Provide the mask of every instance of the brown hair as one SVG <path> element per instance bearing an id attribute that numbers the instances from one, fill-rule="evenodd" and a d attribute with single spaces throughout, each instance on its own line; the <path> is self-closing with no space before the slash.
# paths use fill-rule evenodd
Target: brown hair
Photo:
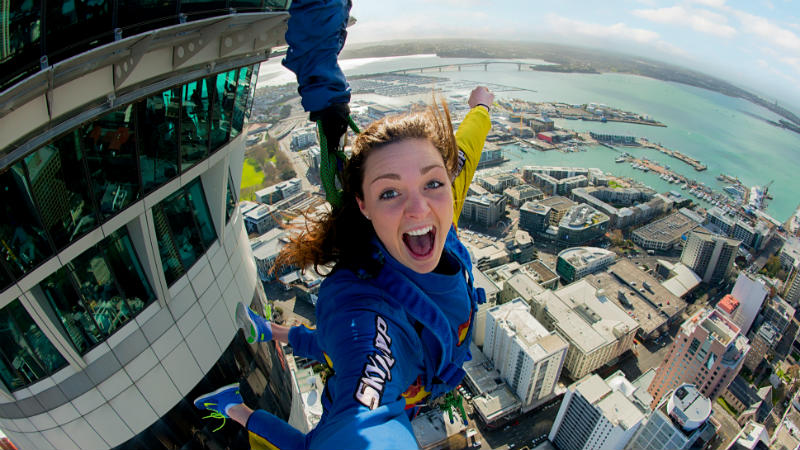
<path id="1" fill-rule="evenodd" d="M 343 189 L 342 206 L 318 217 L 306 216 L 306 229 L 292 235 L 278 256 L 273 271 L 289 265 L 301 268 L 312 266 L 319 272 L 319 267 L 333 263 L 336 267 L 347 267 L 353 269 L 374 269 L 374 264 L 368 264 L 372 251 L 371 238 L 374 234 L 373 224 L 361 214 L 356 198 L 363 199 L 363 179 L 366 161 L 373 150 L 408 139 L 425 139 L 430 141 L 442 156 L 448 173 L 452 176 L 457 168 L 458 153 L 447 103 L 442 100 L 440 109 L 434 97 L 432 105 L 424 110 L 403 115 L 389 116 L 373 123 L 357 136 L 352 147 L 352 155 L 345 165 L 342 181 Z"/>

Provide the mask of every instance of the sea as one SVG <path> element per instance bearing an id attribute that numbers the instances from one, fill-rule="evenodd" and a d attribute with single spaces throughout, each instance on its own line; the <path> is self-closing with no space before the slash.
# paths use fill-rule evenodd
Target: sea
<path id="1" fill-rule="evenodd" d="M 671 190 L 690 195 L 676 184 L 671 184 L 652 174 L 633 169 L 629 164 L 613 161 L 624 151 L 669 166 L 671 170 L 720 191 L 727 184 L 715 178 L 722 173 L 737 177 L 747 186 L 770 184 L 769 192 L 774 198 L 766 202 L 766 212 L 783 223 L 794 212 L 800 202 L 800 134 L 769 124 L 768 120 L 777 121 L 782 118 L 771 111 L 742 99 L 691 86 L 625 74 L 590 74 L 519 71 L 517 64 L 490 64 L 486 66 L 465 66 L 460 70 L 424 71 L 423 76 L 442 77 L 442 86 L 461 86 L 462 92 L 447 92 L 454 95 L 469 93 L 468 85 L 489 85 L 499 98 L 514 98 L 536 102 L 562 102 L 572 104 L 596 103 L 648 116 L 666 125 L 662 127 L 610 122 L 606 123 L 556 119 L 556 126 L 570 130 L 642 137 L 700 160 L 709 168 L 699 173 L 687 164 L 651 149 L 628 147 L 583 146 L 584 151 L 565 153 L 557 151 L 542 152 L 532 149 L 525 151 L 512 144 L 504 148 L 508 168 L 526 165 L 550 165 L 599 168 L 614 175 L 632 178 L 662 192 Z M 412 55 L 396 57 L 352 59 L 340 61 L 346 75 L 361 75 L 479 61 L 465 58 L 440 58 L 434 55 Z M 262 64 L 258 85 L 276 85 L 293 81 L 293 75 L 274 61 Z M 495 62 L 547 64 L 541 60 L 489 60 Z M 388 105 L 399 100 L 386 97 Z"/>

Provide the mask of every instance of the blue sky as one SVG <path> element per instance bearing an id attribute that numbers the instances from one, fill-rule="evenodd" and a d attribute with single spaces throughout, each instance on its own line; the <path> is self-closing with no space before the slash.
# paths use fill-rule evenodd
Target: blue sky
<path id="1" fill-rule="evenodd" d="M 595 47 L 654 58 L 709 73 L 783 103 L 800 115 L 800 4 L 795 0 L 762 0 L 740 1 L 713 0 L 671 1 L 648 0 L 602 1 L 462 0 L 410 0 L 392 1 L 354 0 L 352 13 L 359 21 L 349 29 L 349 43 L 411 38 L 458 37 L 552 42 Z"/>

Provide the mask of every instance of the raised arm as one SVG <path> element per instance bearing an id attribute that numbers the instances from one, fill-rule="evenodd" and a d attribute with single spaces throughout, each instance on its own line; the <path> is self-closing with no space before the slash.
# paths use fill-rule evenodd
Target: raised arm
<path id="1" fill-rule="evenodd" d="M 453 182 L 454 210 L 453 223 L 457 226 L 459 217 L 470 185 L 477 167 L 491 124 L 489 110 L 494 100 L 494 95 L 486 88 L 481 86 L 474 89 L 471 94 L 468 103 L 471 109 L 462 122 L 456 132 L 456 141 L 459 148 L 460 170 Z"/>

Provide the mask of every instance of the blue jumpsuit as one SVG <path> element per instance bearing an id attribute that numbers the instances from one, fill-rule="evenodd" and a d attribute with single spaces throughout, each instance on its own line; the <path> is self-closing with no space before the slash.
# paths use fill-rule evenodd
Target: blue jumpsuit
<path id="1" fill-rule="evenodd" d="M 255 411 L 246 425 L 255 448 L 260 443 L 264 448 L 301 449 L 347 448 L 352 449 L 395 449 L 418 448 L 409 421 L 419 402 L 452 390 L 463 378 L 462 363 L 470 359 L 469 346 L 477 304 L 483 301 L 482 289 L 473 289 L 469 255 L 450 228 L 442 257 L 451 269 L 449 273 L 417 274 L 396 261 L 375 237 L 376 261 L 382 268 L 377 278 L 340 268 L 323 281 L 317 306 L 318 328 L 313 332 L 302 327 L 293 327 L 289 336 L 295 353 L 326 361 L 334 370 L 334 375 L 328 379 L 323 397 L 323 415 L 317 425 L 307 436 L 266 411 Z"/>

